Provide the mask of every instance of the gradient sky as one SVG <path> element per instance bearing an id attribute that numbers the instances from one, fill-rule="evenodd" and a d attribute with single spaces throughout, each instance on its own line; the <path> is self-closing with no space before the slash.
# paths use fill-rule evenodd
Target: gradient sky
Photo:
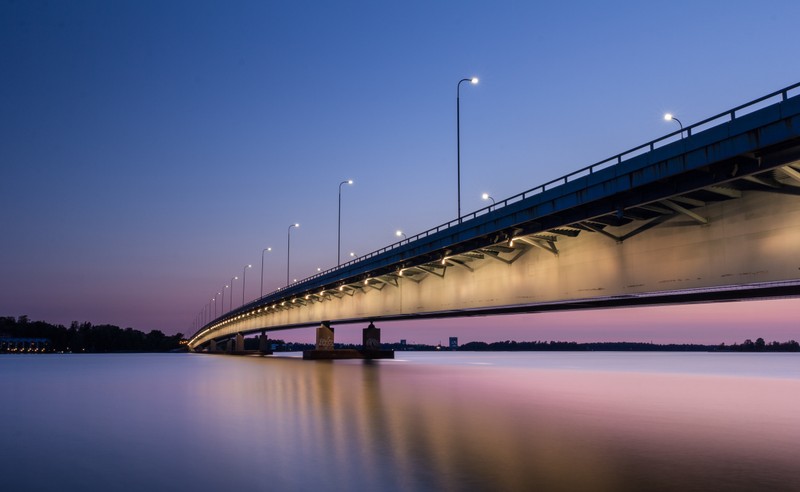
<path id="1" fill-rule="evenodd" d="M 301 223 L 292 234 L 292 276 L 299 279 L 336 264 L 337 183 L 352 177 L 356 184 L 343 190 L 342 251 L 363 254 L 393 242 L 396 228 L 414 234 L 456 217 L 455 144 L 455 87 L 461 77 L 479 76 L 480 85 L 461 87 L 462 210 L 482 208 L 482 191 L 502 199 L 676 129 L 661 116 L 670 110 L 687 125 L 800 80 L 796 62 L 798 1 L 543 2 L 323 1 L 114 1 L 47 2 L 0 1 L 0 199 L 3 239 L 0 243 L 0 314 L 67 324 L 73 320 L 188 333 L 199 309 L 250 262 L 246 298 L 258 296 L 261 248 L 273 246 L 265 264 L 265 292 L 285 283 L 287 225 Z M 719 343 L 759 337 L 783 340 L 800 338 L 800 300 L 783 300 L 385 324 L 384 339 L 434 343 L 452 335 L 467 340 L 631 340 Z M 293 330 L 275 336 L 310 341 L 313 330 Z M 358 329 L 343 327 L 337 341 L 356 341 Z M 233 298 L 241 300 L 241 281 L 236 281 Z"/>

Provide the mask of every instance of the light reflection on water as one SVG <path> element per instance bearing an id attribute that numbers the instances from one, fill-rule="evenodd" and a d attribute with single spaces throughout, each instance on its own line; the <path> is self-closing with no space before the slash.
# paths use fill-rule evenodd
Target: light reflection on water
<path id="1" fill-rule="evenodd" d="M 0 356 L 0 424 L 0 481 L 2 490 L 233 490 L 432 490 L 800 490 L 796 470 L 800 447 L 800 359 L 797 354 L 553 353 L 464 353 L 398 353 L 396 361 L 307 361 L 284 357 L 261 358 L 199 355 L 144 355 Z"/>

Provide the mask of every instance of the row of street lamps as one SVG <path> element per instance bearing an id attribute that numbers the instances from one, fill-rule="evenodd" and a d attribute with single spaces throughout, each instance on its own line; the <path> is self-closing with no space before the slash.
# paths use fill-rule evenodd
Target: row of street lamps
<path id="1" fill-rule="evenodd" d="M 461 182 L 460 159 L 460 88 L 462 83 L 468 82 L 475 86 L 480 80 L 476 77 L 460 79 L 457 84 L 456 110 L 457 128 L 457 215 L 459 223 L 461 222 Z M 229 305 L 229 310 L 232 310 L 233 281 L 238 280 L 238 276 L 234 276 L 231 280 L 230 286 L 226 284 L 209 303 L 200 311 L 198 323 L 202 326 L 204 320 L 209 320 L 211 313 L 210 303 L 213 302 L 214 318 L 217 318 L 216 299 L 221 296 L 220 315 L 224 306 L 224 293 L 227 288 L 231 289 Z M 338 188 L 337 250 L 337 266 L 341 266 L 341 205 L 342 185 L 354 185 L 352 178 L 340 182 Z M 291 234 L 292 229 L 301 227 L 299 223 L 289 225 L 287 232 L 287 259 L 286 286 L 290 285 L 290 256 Z M 260 297 L 263 297 L 264 261 L 264 254 L 273 250 L 270 246 L 262 250 L 261 261 L 261 280 Z M 683 126 L 680 120 L 671 113 L 666 113 L 663 118 L 667 121 L 676 121 L 680 126 L 680 134 L 683 139 Z M 245 291 L 246 271 L 253 266 L 249 264 L 243 268 L 242 283 L 242 306 L 245 301 Z M 487 193 L 483 193 L 481 197 L 484 201 L 491 200 L 490 211 L 496 204 L 495 199 Z M 407 240 L 407 236 L 402 230 L 397 230 L 395 235 L 403 240 Z M 355 253 L 351 252 L 350 256 L 355 258 Z M 322 271 L 319 267 L 316 271 Z"/>

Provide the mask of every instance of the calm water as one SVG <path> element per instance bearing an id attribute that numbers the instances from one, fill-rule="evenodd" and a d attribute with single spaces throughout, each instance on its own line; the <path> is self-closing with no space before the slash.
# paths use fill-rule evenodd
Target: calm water
<path id="1" fill-rule="evenodd" d="M 395 361 L 305 361 L 289 357 L 262 358 L 184 354 L 156 355 L 0 355 L 0 491 L 218 491 L 222 490 L 445 491 L 557 490 L 640 491 L 667 490 L 800 490 L 800 354 L 546 353 L 411 353 L 398 353 Z"/>

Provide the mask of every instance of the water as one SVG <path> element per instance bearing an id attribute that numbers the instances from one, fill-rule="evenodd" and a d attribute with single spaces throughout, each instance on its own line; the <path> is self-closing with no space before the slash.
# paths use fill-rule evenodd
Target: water
<path id="1" fill-rule="evenodd" d="M 398 353 L 395 361 L 305 361 L 289 357 L 265 358 L 180 354 L 0 356 L 0 491 L 199 491 L 240 490 L 410 491 L 595 490 L 599 491 L 690 490 L 800 490 L 800 354 L 593 353 Z"/>

